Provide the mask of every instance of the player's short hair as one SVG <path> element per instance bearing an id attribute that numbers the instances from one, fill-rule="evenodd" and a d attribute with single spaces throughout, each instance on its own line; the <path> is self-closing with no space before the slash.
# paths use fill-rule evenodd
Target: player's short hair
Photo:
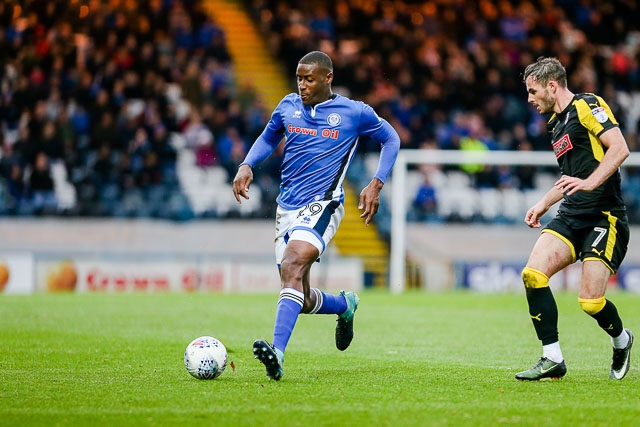
<path id="1" fill-rule="evenodd" d="M 319 51 L 311 51 L 305 55 L 299 60 L 299 64 L 309 65 L 316 64 L 321 68 L 327 69 L 329 72 L 333 72 L 333 66 L 332 61 L 328 55 L 323 52 Z"/>
<path id="2" fill-rule="evenodd" d="M 551 57 L 539 57 L 536 62 L 527 66 L 523 74 L 523 83 L 530 76 L 537 82 L 544 86 L 545 86 L 552 80 L 556 81 L 561 87 L 567 87 L 567 79 L 566 70 L 557 58 Z"/>

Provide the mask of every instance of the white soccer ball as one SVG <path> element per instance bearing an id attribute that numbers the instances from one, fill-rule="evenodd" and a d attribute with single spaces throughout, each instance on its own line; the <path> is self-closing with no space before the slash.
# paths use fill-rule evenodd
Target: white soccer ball
<path id="1" fill-rule="evenodd" d="M 192 376 L 198 379 L 215 379 L 223 373 L 226 367 L 228 357 L 226 347 L 216 338 L 209 336 L 202 336 L 193 340 L 187 347 L 184 354 L 184 363 L 187 370 Z"/>

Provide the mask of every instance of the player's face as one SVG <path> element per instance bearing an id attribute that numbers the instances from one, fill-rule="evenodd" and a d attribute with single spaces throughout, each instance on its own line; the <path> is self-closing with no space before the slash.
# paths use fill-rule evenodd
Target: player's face
<path id="1" fill-rule="evenodd" d="M 553 89 L 553 85 L 549 83 L 544 87 L 531 76 L 526 79 L 526 84 L 528 95 L 528 102 L 534 105 L 538 110 L 542 114 L 553 112 L 556 101 Z"/>
<path id="2" fill-rule="evenodd" d="M 296 74 L 299 94 L 304 105 L 314 105 L 326 101 L 331 95 L 331 82 L 333 78 L 333 73 L 324 68 L 320 68 L 317 64 L 298 64 Z"/>

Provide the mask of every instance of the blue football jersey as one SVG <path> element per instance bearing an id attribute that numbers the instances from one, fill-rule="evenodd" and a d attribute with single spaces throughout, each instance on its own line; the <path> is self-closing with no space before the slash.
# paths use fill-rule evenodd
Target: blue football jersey
<path id="1" fill-rule="evenodd" d="M 342 186 L 348 168 L 354 157 L 360 135 L 365 135 L 382 144 L 381 160 L 375 176 L 384 183 L 397 156 L 400 141 L 398 134 L 387 121 L 379 117 L 369 105 L 335 94 L 331 99 L 313 106 L 304 105 L 298 94 L 293 93 L 284 97 L 273 112 L 269 121 L 264 130 L 253 145 L 243 163 L 253 166 L 268 157 L 285 137 L 280 190 L 277 203 L 285 209 L 297 209 L 314 201 L 327 200 L 345 201 Z"/>

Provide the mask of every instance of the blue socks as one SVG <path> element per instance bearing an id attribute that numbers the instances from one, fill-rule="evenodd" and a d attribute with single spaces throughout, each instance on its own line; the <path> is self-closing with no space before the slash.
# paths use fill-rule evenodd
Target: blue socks
<path id="1" fill-rule="evenodd" d="M 278 301 L 274 329 L 273 346 L 284 353 L 304 303 L 304 294 L 292 288 L 285 288 L 280 291 L 280 296 Z M 312 288 L 311 292 L 315 293 L 316 297 L 316 305 L 309 314 L 334 314 L 339 315 L 343 313 L 347 310 L 347 305 L 345 297 L 341 295 L 337 295 L 327 294 L 316 288 Z"/>
<path id="2" fill-rule="evenodd" d="M 345 297 L 341 295 L 337 295 L 327 294 L 316 288 L 311 288 L 311 292 L 315 293 L 316 297 L 316 304 L 314 308 L 309 314 L 336 314 L 338 315 L 344 313 L 347 309 L 347 305 Z"/>
<path id="3" fill-rule="evenodd" d="M 285 288 L 280 291 L 280 295 L 277 306 L 276 319 L 275 317 L 273 346 L 280 350 L 283 354 L 285 350 L 292 333 L 298 317 L 302 309 L 304 300 L 304 294 L 292 288 Z"/>

